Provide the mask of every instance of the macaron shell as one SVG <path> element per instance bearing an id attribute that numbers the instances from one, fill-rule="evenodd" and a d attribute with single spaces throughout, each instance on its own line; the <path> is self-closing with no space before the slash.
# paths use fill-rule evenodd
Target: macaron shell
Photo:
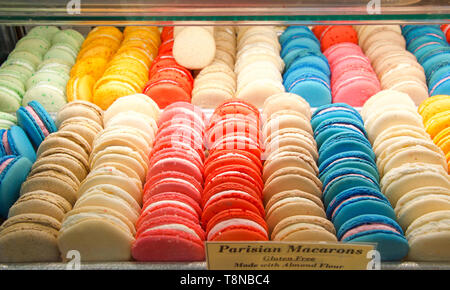
<path id="1" fill-rule="evenodd" d="M 15 158 L 11 162 L 8 167 L 3 170 L 0 176 L 1 177 L 0 192 L 1 201 L 0 204 L 0 215 L 4 218 L 8 217 L 8 212 L 10 208 L 19 197 L 19 194 L 21 186 L 30 172 L 32 164 L 27 158 L 21 157 L 15 157 L 11 156 L 11 158 Z M 2 162 L 4 159 L 2 157 Z"/>
<path id="2" fill-rule="evenodd" d="M 168 262 L 181 262 L 204 261 L 205 257 L 204 246 L 195 241 L 187 234 L 179 231 L 161 230 L 156 230 L 145 236 L 139 237 L 132 246 L 131 251 L 133 258 L 139 261 Z"/>

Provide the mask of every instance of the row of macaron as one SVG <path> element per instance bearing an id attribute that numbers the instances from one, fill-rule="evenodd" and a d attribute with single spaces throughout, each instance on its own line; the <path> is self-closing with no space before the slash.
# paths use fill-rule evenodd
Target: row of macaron
<path id="1" fill-rule="evenodd" d="M 272 127 L 270 120 L 267 123 L 263 128 L 263 133 L 253 128 L 260 128 L 261 124 L 259 119 L 254 116 L 259 116 L 258 110 L 250 105 L 243 102 L 234 102 L 226 103 L 218 108 L 216 112 L 215 116 L 211 121 L 212 124 L 208 130 L 207 138 L 208 148 L 210 148 L 210 154 L 215 157 L 211 159 L 210 163 L 206 162 L 205 161 L 205 165 L 209 164 L 209 169 L 204 171 L 205 175 L 210 175 L 206 172 L 211 172 L 215 167 L 219 168 L 223 166 L 220 162 L 214 159 L 220 159 L 221 154 L 216 153 L 215 155 L 214 151 L 219 152 L 225 148 L 243 148 L 245 152 L 250 153 L 245 156 L 244 152 L 239 152 L 241 156 L 246 157 L 246 159 L 254 160 L 255 156 L 261 158 L 261 150 L 260 139 L 260 135 L 272 137 L 274 139 L 278 136 L 289 137 L 289 134 L 284 134 L 282 133 L 290 133 L 284 129 L 290 129 L 292 128 L 289 121 L 292 119 L 297 119 L 295 123 L 301 125 L 301 124 L 305 125 L 304 119 L 310 114 L 309 108 L 303 100 L 303 102 L 299 101 L 301 98 L 295 95 L 288 95 L 282 94 L 281 96 L 277 96 L 273 97 L 271 102 L 266 106 L 266 110 L 268 110 L 265 115 L 271 110 L 275 110 L 269 115 L 273 116 L 275 121 L 277 115 L 279 119 L 281 116 L 276 114 L 276 109 L 281 107 L 280 111 L 285 110 L 291 110 L 290 118 L 285 118 L 285 122 L 287 121 L 287 123 L 280 122 L 276 122 L 274 123 L 285 124 L 286 128 L 279 129 L 273 132 L 275 134 L 271 134 L 273 125 Z M 149 98 L 144 96 L 134 97 L 126 98 L 122 98 L 117 101 L 115 106 L 112 106 L 107 112 L 108 117 L 106 122 L 110 123 L 109 119 L 115 119 L 110 116 L 117 115 L 116 128 L 112 125 L 113 128 L 110 130 L 116 130 L 118 134 L 101 134 L 103 140 L 98 142 L 95 148 L 94 152 L 102 152 L 107 151 L 105 145 L 106 144 L 111 145 L 126 144 L 131 151 L 137 153 L 138 159 L 142 159 L 144 162 L 139 164 L 148 163 L 145 157 L 149 154 L 149 149 L 148 145 L 152 143 L 151 139 L 147 140 L 147 145 L 145 145 L 145 142 L 136 139 L 136 136 L 142 136 L 144 131 L 146 136 L 150 136 L 154 135 L 155 129 L 142 130 L 143 123 L 141 119 L 146 119 L 144 118 L 134 118 L 132 123 L 130 115 L 135 115 L 134 111 L 144 110 L 146 104 L 151 103 Z M 101 180 L 105 175 L 110 177 L 108 179 L 117 180 L 123 180 L 119 183 L 125 188 L 123 188 L 128 194 L 134 196 L 136 203 L 139 198 L 139 191 L 136 187 L 137 182 L 138 178 L 136 178 L 137 169 L 135 167 L 135 174 L 130 171 L 123 168 L 119 170 L 120 165 L 116 165 L 114 166 L 107 166 L 107 168 L 98 168 L 91 176 L 86 182 L 82 182 L 82 187 L 84 183 L 85 184 L 91 184 L 89 185 L 84 185 L 84 189 L 91 188 L 94 183 L 96 183 L 96 180 Z M 267 184 L 268 186 L 273 182 L 277 183 L 277 186 L 273 186 L 264 187 L 264 197 L 267 192 L 271 192 L 270 188 L 277 190 L 281 186 L 282 190 L 294 190 L 297 188 L 303 188 L 305 192 L 315 187 L 307 186 L 314 182 L 314 177 L 307 178 L 309 175 L 302 175 L 303 172 L 297 168 L 296 167 L 293 173 L 289 170 L 282 170 L 273 175 L 273 177 L 269 176 L 272 181 Z M 202 226 L 208 228 L 207 224 L 208 225 L 217 213 L 223 212 L 224 208 L 220 205 L 227 204 L 224 200 L 229 199 L 236 202 L 238 209 L 239 213 L 236 213 L 236 217 L 240 216 L 240 219 L 249 220 L 256 222 L 259 226 L 259 230 L 264 229 L 264 224 L 261 225 L 261 215 L 259 219 L 254 217 L 254 215 L 250 218 L 242 218 L 242 212 L 239 211 L 241 205 L 247 206 L 251 206 L 253 204 L 248 202 L 248 196 L 252 193 L 251 189 L 243 187 L 247 190 L 241 190 L 247 194 L 242 194 L 237 198 L 231 195 L 223 199 L 218 198 L 214 203 L 210 204 L 209 214 L 202 214 L 202 220 L 206 221 L 201 223 L 204 225 Z M 314 155 L 314 151 L 316 150 L 315 146 L 311 146 L 312 143 L 311 140 L 303 131 L 311 131 L 311 129 L 322 124 L 321 121 L 319 125 L 315 122 L 320 119 L 320 118 L 313 122 L 311 128 L 309 128 L 306 123 L 306 127 L 299 127 L 295 133 L 290 136 L 294 137 L 294 141 L 291 139 L 287 142 L 295 142 L 299 141 L 303 141 L 302 146 L 298 146 L 293 150 L 292 149 L 289 151 L 300 151 L 303 145 L 303 149 L 308 148 L 308 146 L 305 147 L 304 144 L 309 144 L 311 155 Z M 223 136 L 216 134 L 222 127 L 216 124 L 231 124 L 233 129 L 227 134 Z M 136 126 L 136 124 L 142 124 L 139 126 L 141 129 L 137 131 L 129 128 L 118 128 L 119 123 L 122 124 L 127 123 L 131 125 Z M 51 144 L 60 144 L 60 142 L 64 142 L 61 139 L 49 138 L 49 141 L 44 141 L 46 142 L 44 147 L 50 147 Z M 389 123 L 376 120 L 380 125 L 375 127 L 377 131 L 374 132 L 382 131 L 386 129 Z M 253 170 L 247 170 L 247 174 L 253 178 L 254 184 L 258 184 L 257 179 L 258 181 L 258 175 L 254 173 L 258 171 Z M 199 154 L 198 151 L 202 152 L 204 150 L 203 146 L 198 144 L 198 140 L 190 138 L 189 141 L 194 142 L 195 146 L 194 148 L 198 150 L 196 153 Z M 239 122 L 244 122 L 245 126 L 242 126 L 246 130 L 236 132 L 234 125 Z M 319 164 L 323 163 L 320 160 L 322 157 L 322 161 L 328 158 L 322 156 L 327 155 L 325 151 L 321 153 L 319 148 L 318 156 L 317 157 L 317 151 L 315 157 L 318 158 Z M 99 255 L 102 255 L 103 259 L 106 258 L 111 257 L 110 252 L 108 255 L 108 251 L 98 251 Z M 320 143 L 319 147 L 322 148 L 328 140 L 324 141 L 320 141 L 321 139 L 318 133 L 316 140 L 318 144 Z M 127 117 L 122 116 L 120 113 L 127 108 L 134 112 L 130 113 Z M 224 158 L 225 162 L 235 162 L 236 159 L 238 163 L 239 162 L 243 162 L 244 158 L 242 160 L 231 158 Z M 105 215 L 104 210 L 96 209 L 92 209 L 93 213 Z M 130 233 L 133 237 L 133 227 L 128 227 L 131 229 L 127 235 L 129 239 L 128 240 L 130 243 L 134 240 L 130 238 Z M 154 112 L 156 105 L 149 106 L 151 107 L 153 111 L 152 119 L 158 119 L 157 114 Z M 64 190 L 64 194 L 61 190 L 60 195 L 65 196 L 69 199 L 72 200 L 71 198 L 67 197 L 67 194 L 71 192 L 70 190 Z M 277 205 L 287 204 L 285 203 L 290 199 L 284 199 L 288 196 L 284 196 L 280 198 L 285 200 Z M 222 214 L 225 216 L 220 219 L 218 218 L 221 222 L 227 220 L 227 214 Z M 331 131 L 325 132 L 324 139 L 326 139 L 330 132 L 334 132 L 334 128 Z M 319 189 L 313 192 L 317 195 L 321 194 L 321 190 L 319 186 Z M 249 164 L 252 164 L 247 162 L 247 166 L 243 166 L 250 169 L 255 167 Z M 125 139 L 132 141 L 126 141 L 122 138 L 118 137 L 119 135 L 123 135 L 127 135 Z M 80 214 L 79 218 L 80 217 L 86 215 L 86 212 L 78 212 L 77 215 Z M 347 123 L 343 127 L 347 129 L 352 126 L 347 125 L 355 125 Z M 91 256 L 87 255 L 86 257 L 93 257 L 92 260 L 99 259 L 98 256 Z M 132 223 L 133 219 L 129 218 L 132 215 L 127 215 L 127 220 Z M 296 110 L 293 108 L 297 108 L 300 114 L 291 113 Z M 242 118 L 242 115 L 245 116 L 249 115 L 253 117 L 250 118 Z M 362 142 L 359 147 L 367 149 Z M 236 152 L 230 152 L 230 156 L 236 155 Z M 218 189 L 225 189 L 219 186 L 221 184 L 216 184 Z M 126 181 L 125 182 L 125 178 L 124 173 L 130 180 Z M 285 147 L 290 143 L 281 143 L 285 145 L 280 147 Z M 140 177 L 141 186 L 142 188 L 142 173 Z M 76 224 L 68 223 L 69 226 L 76 226 Z M 56 186 L 54 190 L 60 190 L 60 187 Z M 190 163 L 195 164 L 197 163 L 193 160 L 191 160 Z M 87 140 L 89 135 L 85 135 L 84 139 Z M 332 155 L 332 150 L 328 150 L 328 153 Z M 95 245 L 101 245 L 101 243 L 97 243 L 93 241 Z M 329 118 L 322 119 L 321 119 L 323 123 L 325 121 Z M 74 146 L 70 143 L 67 143 L 67 146 Z M 85 152 L 88 146 L 83 146 Z M 339 147 L 333 149 L 339 150 L 342 147 L 338 146 Z M 40 152 L 47 151 L 49 151 L 44 148 Z M 214 192 L 214 187 L 211 187 L 211 192 Z M 291 186 L 291 188 L 285 188 L 282 186 Z M 302 223 L 301 220 L 294 222 L 297 223 Z M 78 153 L 83 155 L 83 150 Z M 254 209 L 255 204 L 249 209 Z M 150 120 L 149 122 L 143 122 L 146 124 L 150 124 Z M 74 242 L 74 239 L 68 239 L 72 242 Z M 374 126 L 370 124 L 370 128 L 373 128 Z M 272 143 L 278 146 L 281 144 Z M 283 138 L 278 138 L 279 142 Z M 262 186 L 262 181 L 258 183 Z M 111 207 L 107 212 L 111 212 Z M 119 257 L 126 257 L 125 253 L 124 255 Z M 292 117 L 294 115 L 300 118 Z M 304 128 L 304 130 L 300 130 L 299 128 Z M 191 130 L 190 132 L 192 133 L 196 132 Z M 114 152 L 109 152 L 111 153 L 106 155 L 110 155 Z M 298 176 L 302 176 L 304 178 L 299 178 Z M 272 142 L 268 141 L 267 144 L 269 144 Z M 365 152 L 370 155 L 369 151 Z M 39 155 L 43 154 L 38 152 L 38 156 Z M 377 128 L 381 125 L 381 129 Z M 273 147 L 273 149 L 277 149 L 277 147 Z M 260 214 L 264 214 L 259 210 Z M 93 248 L 91 244 L 89 248 Z M 232 144 L 228 147 L 227 144 Z M 284 130 L 287 132 L 284 132 L 280 130 Z M 72 147 L 73 149 L 79 147 Z M 123 173 L 124 174 L 120 174 L 119 171 Z M 283 141 L 286 142 L 287 138 Z M 252 211 L 256 214 L 255 210 Z M 334 110 L 328 110 L 332 112 Z M 326 117 L 324 114 L 322 117 Z M 170 130 L 166 131 L 170 133 Z M 71 137 L 73 141 L 73 136 L 71 136 Z M 200 161 L 202 156 L 200 155 Z M 101 160 L 107 160 L 106 158 Z M 129 165 L 124 167 L 130 167 Z M 224 171 L 230 171 L 229 169 Z M 325 197 L 323 201 L 326 201 Z M 246 224 L 248 226 L 248 220 Z M 128 257 L 130 255 L 128 251 Z M 119 114 L 121 116 L 119 119 Z M 192 129 L 192 124 L 190 126 Z M 310 140 L 309 142 L 305 140 Z M 221 153 L 226 153 L 222 151 Z M 217 172 L 221 171 L 219 169 Z M 72 177 L 72 181 L 74 180 Z M 285 182 L 290 181 L 292 182 Z M 205 187 L 206 189 L 206 182 Z M 50 188 L 47 189 L 51 190 Z"/>
<path id="2" fill-rule="evenodd" d="M 364 126 L 363 117 L 353 108 L 343 103 L 329 105 L 321 107 L 314 113 L 311 120 L 314 130 L 314 134 L 319 150 L 319 177 L 323 183 L 323 199 L 327 216 L 333 223 L 337 232 L 338 240 L 345 242 L 370 242 L 377 243 L 377 249 L 381 256 L 381 260 L 402 260 L 408 252 L 408 245 L 401 228 L 397 223 L 394 211 L 388 200 L 381 191 L 379 174 L 376 163 L 376 158 Z"/>
<path id="3" fill-rule="evenodd" d="M 65 90 L 69 76 L 69 72 L 74 63 L 84 38 L 80 33 L 72 29 L 61 30 L 54 26 L 38 26 L 33 28 L 21 39 L 17 43 L 15 47 L 1 67 L 0 72 L 1 84 L 0 88 L 1 94 L 0 111 L 15 112 L 21 105 L 25 105 L 33 100 L 38 100 L 47 109 L 51 111 L 57 111 L 60 107 L 66 103 Z"/>
<path id="4" fill-rule="evenodd" d="M 97 27 L 90 31 L 85 41 L 82 46 L 82 50 L 79 55 L 77 63 L 71 73 L 72 81 L 68 87 L 72 93 L 71 100 L 75 96 L 79 99 L 91 101 L 101 108 L 105 110 L 117 99 L 121 97 L 142 92 L 149 78 L 149 73 L 150 67 L 157 54 L 161 42 L 159 28 L 152 26 L 127 26 L 121 32 L 118 28 L 112 27 Z M 85 78 L 84 87 L 82 82 L 76 80 L 81 79 Z"/>
<path id="5" fill-rule="evenodd" d="M 449 70 L 450 64 L 450 47 L 445 35 L 439 26 L 427 25 L 422 26 L 406 25 L 402 27 L 402 32 L 406 40 L 406 45 L 408 50 L 415 55 L 415 56 L 424 69 L 430 96 L 443 94 L 447 94 L 450 89 L 450 74 Z"/>
<path id="6" fill-rule="evenodd" d="M 239 27 L 236 31 L 232 28 L 228 39 L 237 37 L 236 45 L 226 45 L 223 40 L 214 41 L 216 28 L 206 27 L 199 29 L 189 29 L 178 27 L 181 36 L 187 33 L 205 35 L 202 39 L 212 37 L 215 48 L 219 47 L 215 53 L 222 63 L 235 66 L 236 75 L 243 75 L 236 80 L 225 68 L 215 68 L 228 83 L 234 83 L 238 80 L 241 87 L 245 84 L 245 91 L 236 86 L 236 96 L 260 107 L 268 96 L 284 90 L 282 86 L 276 85 L 277 72 L 270 67 L 275 67 L 283 72 L 284 65 L 284 86 L 287 91 L 296 87 L 299 94 L 308 100 L 311 106 L 315 107 L 332 102 L 344 102 L 351 105 L 359 106 L 379 88 L 379 81 L 373 75 L 373 69 L 368 65 L 363 65 L 365 57 L 360 55 L 348 43 L 360 44 L 364 51 L 368 53 L 369 46 L 378 47 L 374 51 L 383 51 L 379 47 L 388 41 L 401 44 L 404 39 L 398 32 L 399 26 L 375 26 L 375 30 L 357 26 L 315 26 L 313 30 L 315 37 L 307 27 L 299 26 L 288 27 L 278 42 L 277 29 L 272 27 Z M 73 63 L 74 55 L 81 49 L 76 58 L 77 63 L 71 71 L 67 89 L 68 100 L 79 99 L 92 101 L 105 109 L 118 97 L 144 91 L 160 104 L 161 109 L 165 106 L 160 95 L 169 93 L 168 103 L 189 99 L 193 88 L 189 70 L 180 65 L 178 70 L 164 71 L 167 76 L 161 77 L 150 67 L 161 42 L 158 29 L 154 27 L 126 27 L 123 33 L 115 27 L 95 27 L 88 35 L 84 43 L 82 35 L 73 30 L 64 30 L 57 32 L 58 28 L 49 26 L 32 28 L 31 40 L 38 41 L 55 34 L 56 46 L 49 57 L 50 62 L 39 69 L 43 71 L 32 79 L 41 83 L 33 94 L 33 100 L 44 94 L 48 97 L 39 99 L 48 111 L 57 111 L 66 101 L 64 90 L 60 90 L 60 85 L 67 83 L 67 71 Z M 411 80 L 403 81 L 384 77 L 385 88 L 392 88 L 409 93 L 419 102 L 425 97 L 423 80 L 414 83 L 418 89 L 411 89 Z M 338 78 L 342 80 L 331 86 L 335 82 L 329 80 L 329 67 L 318 50 L 326 51 L 339 44 L 343 47 L 350 46 L 348 50 L 343 49 L 343 59 L 337 69 L 333 67 L 332 79 Z M 446 59 L 447 53 L 426 39 L 433 36 L 428 35 L 414 39 L 414 43 L 420 43 L 417 49 L 429 52 L 431 59 Z M 439 85 L 439 90 L 432 94 L 441 94 L 446 92 L 448 67 L 442 64 L 438 67 L 434 66 L 440 73 L 434 73 L 433 86 Z M 395 68 L 391 68 L 392 58 L 382 61 L 377 60 L 377 72 L 380 79 L 385 74 L 391 76 Z M 203 84 L 222 98 L 229 98 L 233 96 L 233 87 L 226 89 L 207 84 Z M 441 45 L 449 45 L 445 42 L 443 32 L 436 26 L 409 26 L 402 27 L 403 30 L 428 29 L 440 31 L 439 40 Z M 206 96 L 194 99 L 193 104 L 201 106 L 215 107 L 219 104 Z M 170 52 L 175 43 L 173 35 L 174 28 L 164 28 Z M 149 76 L 146 71 L 156 75 L 153 82 L 143 86 Z M 184 54 L 194 44 L 186 40 Z M 29 42 L 27 36 L 18 44 L 20 48 Z M 19 69 L 23 62 L 12 59 L 13 64 Z M 190 79 L 181 83 L 172 80 L 179 78 L 182 72 L 181 79 Z M 295 66 L 289 71 L 292 61 L 299 58 Z M 431 83 L 431 72 L 426 71 L 429 85 Z M 240 73 L 246 66 L 251 73 Z M 318 92 L 325 97 L 319 101 Z M 217 62 L 214 56 L 208 63 Z M 329 62 L 334 62 L 334 57 L 330 56 Z M 408 49 L 412 49 L 407 38 Z M 334 97 L 330 99 L 330 88 Z M 371 75 L 363 76 L 362 71 Z M 283 43 L 283 51 L 281 47 L 279 41 Z M 396 62 L 403 60 L 397 57 Z M 96 82 L 103 76 L 102 81 Z M 371 59 L 374 66 L 375 59 Z M 14 58 L 17 52 L 10 57 Z"/>
<path id="7" fill-rule="evenodd" d="M 433 129 L 439 130 L 439 127 L 448 126 L 448 118 L 436 119 L 435 127 L 428 125 L 428 134 L 424 126 L 423 120 L 411 98 L 407 94 L 390 90 L 384 90 L 374 96 L 366 102 L 361 112 L 366 130 L 376 156 L 376 163 L 380 177 L 380 188 L 394 209 L 399 224 L 404 232 L 410 248 L 408 258 L 412 260 L 445 260 L 450 253 L 443 245 L 449 242 L 444 229 L 450 213 L 450 179 L 448 173 L 448 165 L 443 152 L 432 140 L 429 133 L 434 133 Z M 445 112 L 445 108 L 441 109 Z"/>
<path id="8" fill-rule="evenodd" d="M 428 88 L 423 67 L 418 63 L 416 57 L 406 49 L 406 41 L 402 34 L 400 25 L 378 25 L 374 26 L 357 26 L 358 40 L 360 46 L 369 59 L 380 81 L 382 89 L 389 89 L 407 93 L 413 100 L 418 105 L 428 97 Z"/>

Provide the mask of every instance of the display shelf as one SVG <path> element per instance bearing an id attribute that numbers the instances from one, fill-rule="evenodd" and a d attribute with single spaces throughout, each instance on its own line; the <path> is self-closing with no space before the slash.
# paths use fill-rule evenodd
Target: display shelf
<path id="1" fill-rule="evenodd" d="M 109 262 L 107 263 L 85 263 L 81 265 L 81 270 L 189 270 L 207 270 L 206 262 L 178 263 L 150 263 L 128 262 Z M 387 262 L 381 264 L 381 270 L 450 270 L 450 263 L 419 262 Z M 27 263 L 25 264 L 0 264 L 0 270 L 67 270 L 67 264 L 63 263 Z"/>
<path id="2" fill-rule="evenodd" d="M 330 23 L 382 23 L 450 23 L 450 3 L 446 0 L 324 0 L 320 1 L 312 0 L 282 0 L 278 1 L 266 0 L 230 0 L 226 1 L 212 0 L 187 0 L 183 1 L 171 0 L 155 0 L 151 1 L 135 0 L 116 0 L 112 1 L 90 0 L 78 0 L 64 1 L 54 0 L 32 1 L 18 1 L 0 0 L 0 23 L 8 25 L 34 25 L 38 24 L 59 25 L 177 25 L 189 24 L 193 25 L 208 22 L 212 25 L 218 25 L 227 23 L 240 24 L 307 24 Z M 72 5 L 67 9 L 68 3 L 73 4 L 80 3 L 79 7 Z M 379 7 L 372 5 L 368 8 L 368 4 L 380 3 Z"/>

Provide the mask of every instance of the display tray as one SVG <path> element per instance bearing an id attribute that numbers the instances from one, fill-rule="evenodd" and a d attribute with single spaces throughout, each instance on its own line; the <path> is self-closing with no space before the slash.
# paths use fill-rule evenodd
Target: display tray
<path id="1" fill-rule="evenodd" d="M 207 268 L 206 262 L 178 263 L 151 263 L 129 262 L 111 262 L 107 263 L 83 263 L 81 266 L 81 270 L 206 270 Z M 381 264 L 381 270 L 450 270 L 450 263 L 424 262 L 386 262 Z M 0 264 L 0 270 L 67 270 L 67 264 L 63 263 L 27 263 L 25 264 Z"/>
<path id="2" fill-rule="evenodd" d="M 231 0 L 227 1 L 209 0 L 188 0 L 184 1 L 168 0 L 159 0 L 149 1 L 131 0 L 127 1 L 119 0 L 110 1 L 86 0 L 59 1 L 55 0 L 33 1 L 16 1 L 0 0 L 0 23 L 11 25 L 49 24 L 54 25 L 94 25 L 107 24 L 126 25 L 137 24 L 178 25 L 210 22 L 212 26 L 226 23 L 241 24 L 251 23 L 266 24 L 279 24 L 336 23 L 344 21 L 348 23 L 378 23 L 381 19 L 384 24 L 409 22 L 420 23 L 428 23 L 432 22 L 449 23 L 450 19 L 450 6 L 448 1 L 442 0 L 343 0 L 339 1 L 331 0 L 316 1 L 312 0 L 299 1 L 295 0 Z"/>

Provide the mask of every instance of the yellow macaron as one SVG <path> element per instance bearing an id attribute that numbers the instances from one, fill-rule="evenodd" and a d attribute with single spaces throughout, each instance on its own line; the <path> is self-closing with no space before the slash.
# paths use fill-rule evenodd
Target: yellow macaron
<path id="1" fill-rule="evenodd" d="M 424 123 L 425 125 L 429 119 L 436 114 L 445 111 L 449 111 L 450 109 L 450 96 L 448 95 L 437 95 L 427 99 L 423 102 L 421 104 L 418 109 L 419 113 L 420 115 L 421 113 Z"/>
<path id="2" fill-rule="evenodd" d="M 79 61 L 73 66 L 71 71 L 70 74 L 71 77 L 76 76 L 80 76 L 88 74 L 93 76 L 96 79 L 100 78 L 103 74 L 107 66 L 108 62 L 108 60 L 102 57 L 88 57 L 90 58 L 85 58 Z"/>
<path id="3" fill-rule="evenodd" d="M 431 138 L 433 138 L 443 130 L 449 127 L 450 127 L 450 110 L 448 111 L 442 111 L 436 114 L 435 114 L 431 117 L 425 123 L 425 127 L 426 131 L 430 134 Z"/>
<path id="4" fill-rule="evenodd" d="M 94 77 L 88 74 L 80 76 L 75 76 L 69 79 L 66 88 L 66 92 L 68 103 L 76 100 L 82 100 L 92 102 L 92 90 L 96 80 Z"/>

